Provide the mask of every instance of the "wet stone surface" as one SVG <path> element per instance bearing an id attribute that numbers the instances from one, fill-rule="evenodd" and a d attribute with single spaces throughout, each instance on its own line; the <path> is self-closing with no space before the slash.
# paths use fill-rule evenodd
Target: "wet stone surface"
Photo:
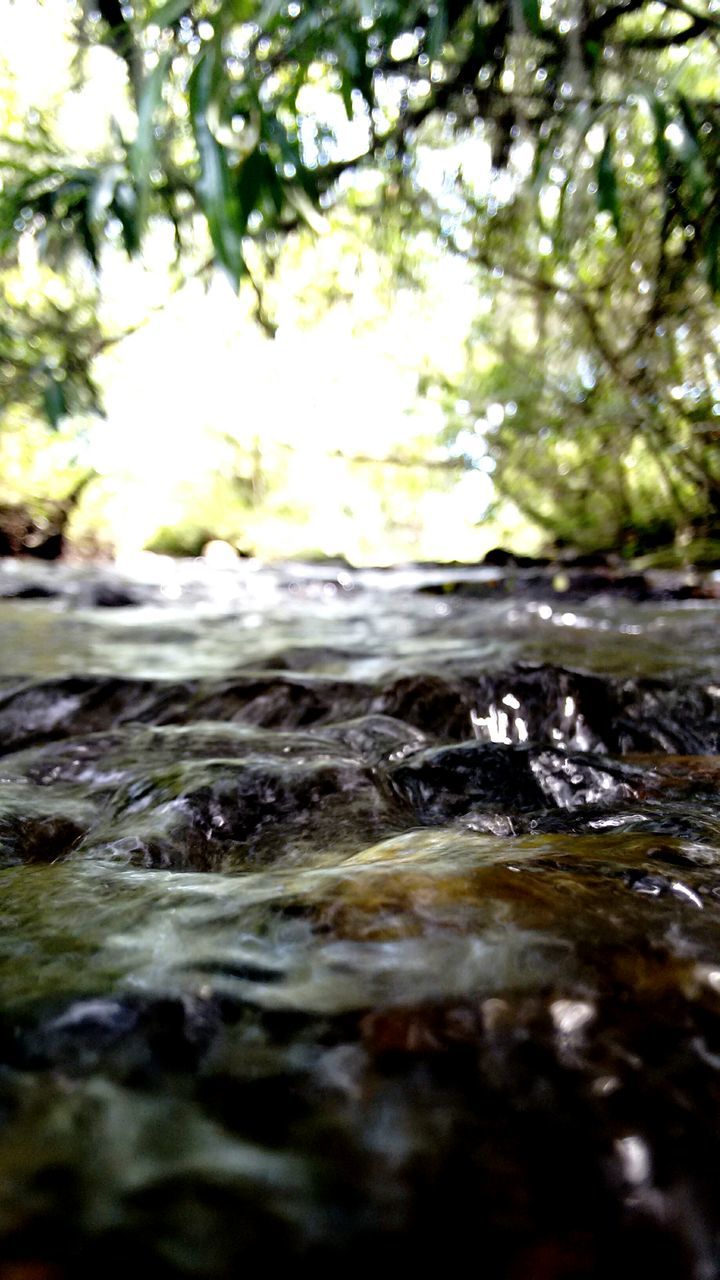
<path id="1" fill-rule="evenodd" d="M 444 1268 L 471 1262 L 492 1280 L 635 1280 L 646 1273 L 675 1280 L 720 1279 L 720 734 L 719 605 L 710 579 L 694 590 L 624 587 L 566 594 L 537 572 L 491 596 L 488 571 L 444 570 L 353 571 L 342 565 L 225 572 L 155 562 L 142 579 L 96 571 L 13 568 L 0 593 L 0 1011 L 0 1280 L 64 1280 L 81 1276 L 234 1277 L 253 1266 Z"/>

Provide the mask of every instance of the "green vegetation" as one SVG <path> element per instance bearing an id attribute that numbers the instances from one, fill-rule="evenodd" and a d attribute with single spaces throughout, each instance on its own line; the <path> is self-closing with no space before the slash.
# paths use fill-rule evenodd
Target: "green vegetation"
<path id="1" fill-rule="evenodd" d="M 456 461 L 493 475 L 496 519 L 517 507 L 544 539 L 635 555 L 720 537 L 720 72 L 720 4 L 715 0 L 514 0 L 510 3 L 371 0 L 263 0 L 86 1 L 73 12 L 76 92 L 94 75 L 98 53 L 120 71 L 122 104 L 84 155 L 63 140 L 59 108 L 22 114 L 8 73 L 0 98 L 7 121 L 0 145 L 0 360 L 4 431 L 35 431 L 42 415 L 50 430 L 99 410 L 96 358 L 118 338 L 102 322 L 102 266 L 109 254 L 138 258 L 160 226 L 172 227 L 175 277 L 180 281 L 219 268 L 249 299 L 263 332 L 274 336 L 304 254 L 318 264 L 305 310 L 343 304 L 354 292 L 342 265 L 361 243 L 380 265 L 376 295 L 391 310 L 398 290 L 432 293 L 445 262 L 461 260 L 476 299 L 460 367 L 418 350 L 418 393 L 437 415 L 436 440 L 417 427 L 423 449 L 440 448 L 424 476 L 410 465 L 418 445 L 404 442 L 391 477 L 399 506 L 411 507 L 419 485 L 446 491 L 457 478 Z M 330 228 L 333 251 L 313 257 L 312 239 Z M 33 245 L 33 287 L 16 262 Z M 205 514 L 177 545 L 204 535 Z M 245 452 L 252 471 L 252 440 L 264 430 L 255 423 Z M 259 493 L 248 490 L 240 506 L 252 511 Z"/>

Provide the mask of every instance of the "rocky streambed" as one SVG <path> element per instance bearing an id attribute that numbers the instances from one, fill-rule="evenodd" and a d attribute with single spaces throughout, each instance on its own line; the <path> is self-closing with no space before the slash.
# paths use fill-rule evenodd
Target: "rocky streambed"
<path id="1" fill-rule="evenodd" d="M 159 1277 L 237 1277 L 247 1266 L 306 1263 L 316 1268 L 475 1266 L 493 1280 L 600 1279 L 645 1275 L 709 1280 L 720 1275 L 720 676 L 716 583 L 657 580 L 643 590 L 486 570 L 352 571 L 344 567 L 211 568 L 152 561 L 138 575 L 11 564 L 0 573 L 0 1028 L 0 1280 L 126 1275 L 130 1266 Z"/>

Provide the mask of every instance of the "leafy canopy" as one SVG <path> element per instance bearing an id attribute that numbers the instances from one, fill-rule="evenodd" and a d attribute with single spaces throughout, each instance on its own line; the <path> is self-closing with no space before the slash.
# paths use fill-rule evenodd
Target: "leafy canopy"
<path id="1" fill-rule="evenodd" d="M 258 292 L 260 317 L 272 331 L 262 292 L 286 237 L 302 227 L 319 230 L 329 210 L 340 202 L 369 218 L 375 240 L 405 262 L 409 243 L 431 243 L 476 265 L 480 306 L 463 377 L 450 386 L 437 370 L 425 370 L 426 389 L 446 404 L 448 445 L 475 466 L 480 448 L 495 468 L 496 484 L 556 535 L 600 512 L 588 538 L 615 540 L 655 504 L 651 518 L 677 525 L 720 515 L 718 323 L 715 302 L 720 286 L 720 0 L 471 0 L 327 0 L 164 0 L 86 0 L 75 12 L 79 71 L 88 48 L 105 45 L 123 62 L 136 123 L 134 132 L 114 128 L 101 155 L 69 157 L 42 121 L 29 122 L 22 138 L 5 137 L 0 150 L 0 255 L 9 266 L 23 237 L 32 235 L 51 266 L 59 270 L 79 252 L 97 269 L 107 243 L 137 256 L 153 219 L 171 220 L 180 264 L 192 258 L 203 226 L 209 261 L 223 270 L 237 288 L 246 278 Z M 55 395 L 56 373 L 43 393 Z"/>
<path id="2" fill-rule="evenodd" d="M 595 212 L 607 212 L 619 233 L 623 223 L 622 149 L 628 128 L 638 133 L 658 191 L 660 232 L 667 246 L 682 235 L 684 260 L 702 261 L 713 290 L 720 284 L 720 206 L 716 200 L 719 165 L 717 85 L 711 70 L 720 34 L 720 6 L 716 0 L 617 0 L 510 0 L 506 4 L 449 0 L 260 0 L 166 0 L 162 3 L 86 0 L 77 17 L 78 49 L 103 43 L 124 60 L 137 118 L 136 136 L 108 138 L 107 155 L 92 165 L 78 165 L 56 151 L 38 126 L 21 144 L 4 146 L 0 249 L 8 253 L 21 225 L 42 229 L 49 249 L 79 243 L 96 264 L 106 237 L 120 236 L 128 254 L 137 253 L 150 215 L 160 211 L 174 221 L 180 244 L 197 210 L 205 217 L 215 259 L 237 284 L 253 259 L 251 244 L 266 246 L 303 220 L 315 225 L 324 208 L 345 189 L 344 176 L 371 166 L 385 190 L 404 183 L 413 194 L 412 174 L 423 137 L 439 121 L 453 138 L 487 141 L 495 171 L 513 169 L 531 146 L 532 162 L 520 175 L 541 216 L 543 192 L 559 185 L 565 215 L 586 205 L 573 234 L 584 234 Z"/>

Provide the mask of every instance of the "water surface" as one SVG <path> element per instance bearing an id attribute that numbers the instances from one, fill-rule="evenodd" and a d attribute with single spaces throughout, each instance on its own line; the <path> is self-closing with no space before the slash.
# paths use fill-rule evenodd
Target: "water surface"
<path id="1" fill-rule="evenodd" d="M 0 570 L 0 966 L 0 1277 L 124 1276 L 131 1265 L 165 1276 L 235 1276 L 247 1265 L 445 1265 L 481 1248 L 484 1273 L 499 1280 L 656 1275 L 704 1280 L 720 1275 L 715 1165 L 720 1154 L 720 718 L 719 601 L 655 589 L 640 601 L 611 588 L 586 594 L 488 569 L 361 571 L 330 565 L 215 570 L 197 563 L 147 562 L 136 576 L 108 569 L 7 565 Z"/>

